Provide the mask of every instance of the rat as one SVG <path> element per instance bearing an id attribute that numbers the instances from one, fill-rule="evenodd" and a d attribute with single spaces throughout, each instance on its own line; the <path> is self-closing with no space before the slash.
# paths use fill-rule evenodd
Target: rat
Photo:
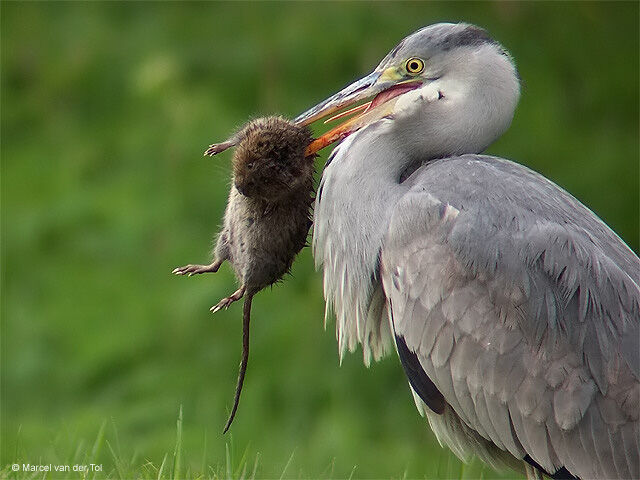
<path id="1" fill-rule="evenodd" d="M 236 414 L 248 362 L 249 350 L 249 328 L 252 297 L 259 291 L 281 279 L 289 270 L 297 253 L 306 245 L 308 232 L 311 225 L 311 209 L 313 198 L 314 155 L 305 155 L 312 138 L 310 130 L 278 116 L 254 119 L 232 137 L 234 141 L 211 145 L 205 154 L 212 156 L 236 144 L 233 161 L 233 177 L 222 229 L 218 236 L 211 265 L 188 265 L 174 269 L 172 274 L 189 276 L 209 272 L 217 272 L 224 261 L 229 261 L 240 285 L 236 291 L 211 308 L 214 313 L 244 297 L 243 314 L 243 350 L 233 407 L 223 432 L 228 430 Z"/>

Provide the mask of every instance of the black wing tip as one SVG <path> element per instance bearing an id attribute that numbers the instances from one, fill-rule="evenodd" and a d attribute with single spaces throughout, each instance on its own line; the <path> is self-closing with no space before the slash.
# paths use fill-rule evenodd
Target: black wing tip
<path id="1" fill-rule="evenodd" d="M 548 472 L 538 463 L 534 460 L 528 454 L 522 459 L 530 465 L 539 470 L 545 475 L 554 480 L 581 480 L 569 472 L 564 466 L 557 470 L 552 474 Z"/>
<path id="2" fill-rule="evenodd" d="M 416 354 L 408 348 L 403 337 L 396 335 L 396 343 L 398 352 L 403 368 L 411 386 L 420 397 L 431 410 L 438 414 L 443 414 L 446 403 L 442 394 L 431 380 L 423 369 Z"/>

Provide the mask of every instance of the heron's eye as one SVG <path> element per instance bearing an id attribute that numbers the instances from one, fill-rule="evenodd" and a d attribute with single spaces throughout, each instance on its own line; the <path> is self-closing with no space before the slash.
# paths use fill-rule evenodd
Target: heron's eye
<path id="1" fill-rule="evenodd" d="M 424 69 L 424 61 L 419 58 L 415 57 L 408 59 L 405 66 L 408 73 L 412 75 L 417 75 L 421 73 Z"/>

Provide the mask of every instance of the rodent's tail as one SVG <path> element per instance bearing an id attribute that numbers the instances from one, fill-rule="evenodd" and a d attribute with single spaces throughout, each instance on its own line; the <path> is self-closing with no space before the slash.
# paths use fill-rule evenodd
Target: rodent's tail
<path id="1" fill-rule="evenodd" d="M 242 390 L 248 362 L 249 354 L 249 338 L 250 316 L 252 300 L 253 295 L 246 295 L 244 299 L 243 308 L 243 343 L 242 356 L 236 388 L 233 407 L 230 414 L 223 431 L 223 434 L 227 432 L 233 421 L 237 411 Z"/>

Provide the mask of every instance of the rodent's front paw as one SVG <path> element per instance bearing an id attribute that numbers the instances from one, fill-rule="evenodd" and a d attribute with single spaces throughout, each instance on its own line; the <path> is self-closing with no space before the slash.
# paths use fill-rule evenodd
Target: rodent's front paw
<path id="1" fill-rule="evenodd" d="M 186 275 L 191 276 L 197 274 L 205 273 L 210 272 L 216 272 L 219 267 L 215 262 L 209 265 L 194 265 L 190 264 L 185 266 L 175 268 L 171 273 L 178 275 Z"/>

